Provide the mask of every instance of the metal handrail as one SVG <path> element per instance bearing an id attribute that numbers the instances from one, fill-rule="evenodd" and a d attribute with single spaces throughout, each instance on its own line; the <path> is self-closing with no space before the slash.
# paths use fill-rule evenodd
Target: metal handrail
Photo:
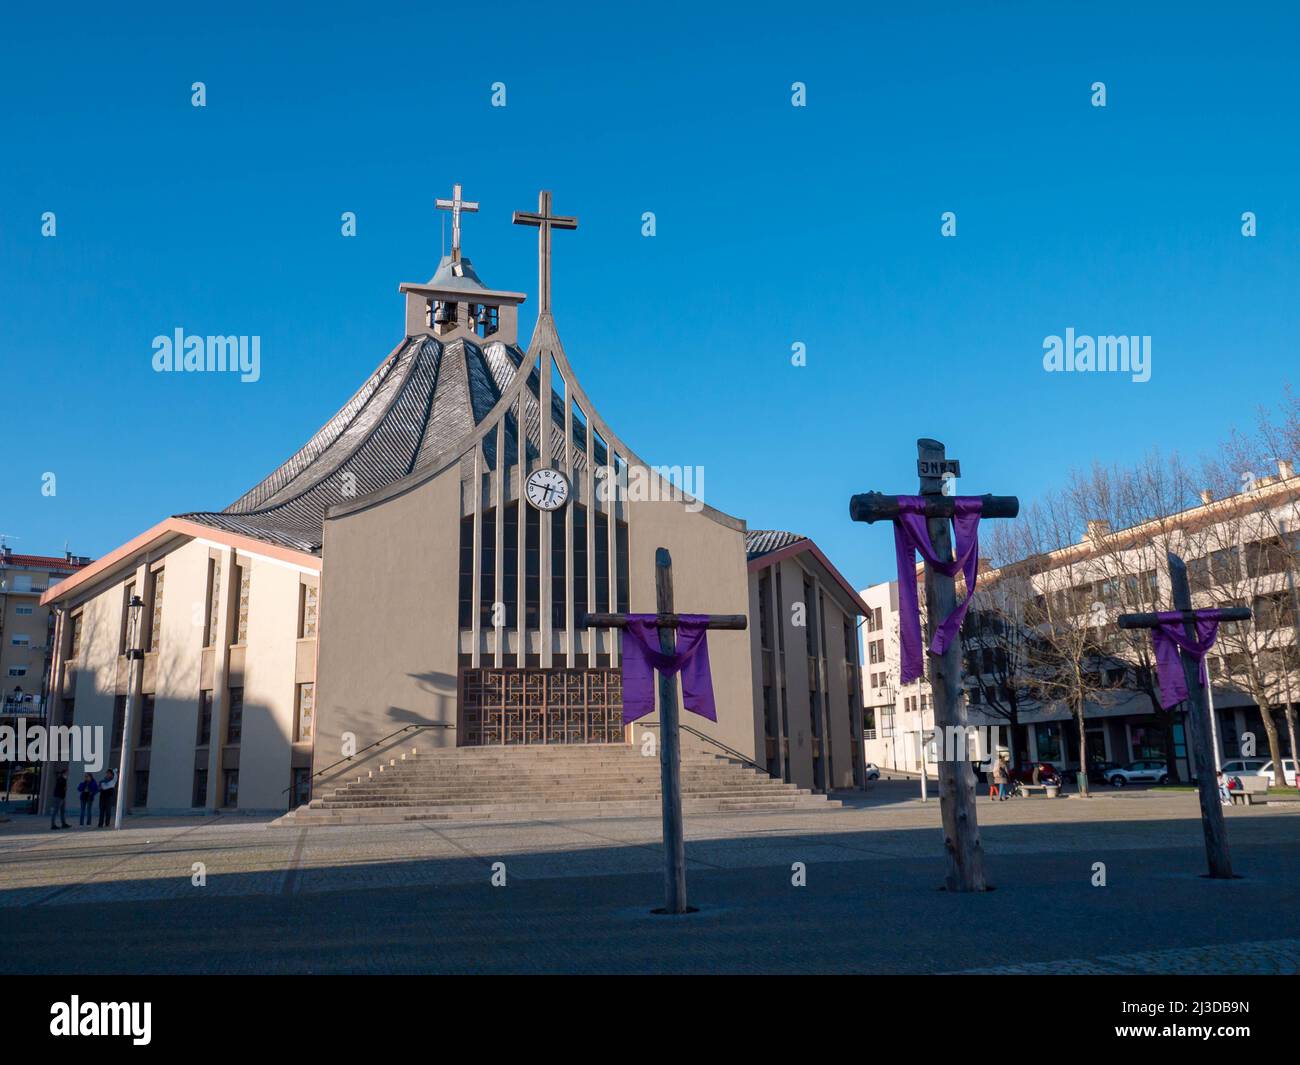
<path id="1" fill-rule="evenodd" d="M 741 753 L 703 732 L 683 723 L 679 723 L 679 729 L 687 732 L 717 747 L 732 757 L 767 775 L 771 775 L 766 767 L 760 765 Z M 655 719 L 637 722 L 643 727 L 659 727 L 660 723 Z"/>
<path id="2" fill-rule="evenodd" d="M 376 747 L 399 735 L 412 729 L 436 728 L 455 729 L 455 724 L 441 723 L 434 723 L 422 724 L 408 724 L 357 751 L 354 755 L 347 756 L 313 774 L 311 778 L 313 780 L 341 764 L 351 761 L 372 748 Z M 285 794 L 292 790 L 293 784 L 283 789 L 281 794 Z"/>

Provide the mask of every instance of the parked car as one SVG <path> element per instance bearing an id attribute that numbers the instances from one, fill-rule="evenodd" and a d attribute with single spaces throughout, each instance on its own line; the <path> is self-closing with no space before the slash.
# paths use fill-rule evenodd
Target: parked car
<path id="1" fill-rule="evenodd" d="M 1088 766 L 1088 778 L 1091 783 L 1107 783 L 1107 774 L 1112 770 L 1122 768 L 1118 763 L 1109 761 L 1091 761 Z"/>
<path id="2" fill-rule="evenodd" d="M 1167 783 L 1169 778 L 1166 763 L 1153 761 L 1135 761 L 1126 766 L 1108 770 L 1103 777 L 1107 783 L 1115 787 L 1123 787 L 1131 783 L 1140 782 Z"/>
<path id="3" fill-rule="evenodd" d="M 1283 761 L 1283 776 L 1285 785 L 1295 787 L 1296 783 L 1296 762 L 1292 759 L 1286 757 Z M 1260 774 L 1267 777 L 1270 787 L 1277 786 L 1273 761 L 1269 760 L 1260 770 Z"/>
<path id="4" fill-rule="evenodd" d="M 877 780 L 880 776 L 880 769 L 875 763 L 867 762 L 864 767 L 865 779 L 870 780 Z"/>
<path id="5" fill-rule="evenodd" d="M 1271 767 L 1271 761 L 1267 759 L 1258 758 L 1254 759 L 1239 759 L 1223 762 L 1222 771 L 1226 777 L 1239 776 L 1251 776 L 1262 775 L 1266 765 Z"/>

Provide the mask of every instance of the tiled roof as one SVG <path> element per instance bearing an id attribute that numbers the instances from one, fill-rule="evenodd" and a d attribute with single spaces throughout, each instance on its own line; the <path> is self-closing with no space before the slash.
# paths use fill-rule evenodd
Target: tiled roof
<path id="1" fill-rule="evenodd" d="M 745 541 L 747 560 L 751 561 L 762 556 L 790 545 L 808 539 L 804 535 L 782 530 L 752 530 L 747 532 Z"/>
<path id="2" fill-rule="evenodd" d="M 0 564 L 10 566 L 73 572 L 89 564 L 89 561 L 78 561 L 59 556 L 48 556 L 30 555 L 13 553 L 6 556 L 0 556 Z"/>
<path id="3" fill-rule="evenodd" d="M 444 344 L 431 336 L 410 337 L 369 376 L 350 400 L 289 459 L 223 511 L 187 513 L 178 517 L 299 551 L 320 554 L 324 516 L 329 508 L 350 499 L 363 497 L 428 466 L 465 438 L 487 415 L 510 384 L 524 357 L 518 346 L 489 341 L 482 346 L 463 337 Z M 539 438 L 536 370 L 524 395 L 530 441 Z M 506 417 L 506 462 L 515 463 L 518 445 L 515 417 Z M 489 468 L 496 468 L 496 439 L 485 440 L 484 454 Z M 563 454 L 563 432 L 550 435 L 557 455 Z M 552 412 L 555 423 L 563 425 L 563 404 L 556 403 Z"/>

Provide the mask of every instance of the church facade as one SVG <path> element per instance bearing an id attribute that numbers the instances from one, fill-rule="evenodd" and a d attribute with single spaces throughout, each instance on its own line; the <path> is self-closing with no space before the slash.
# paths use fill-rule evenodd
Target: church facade
<path id="1" fill-rule="evenodd" d="M 133 810 L 286 810 L 419 742 L 423 747 L 630 743 L 656 719 L 622 725 L 620 631 L 585 627 L 587 613 L 655 610 L 655 549 L 670 549 L 678 611 L 748 615 L 748 629 L 709 634 L 717 723 L 684 714 L 683 742 L 742 756 L 779 778 L 818 791 L 862 785 L 863 721 L 856 624 L 867 608 L 811 540 L 793 533 L 756 530 L 694 497 L 631 449 L 584 391 L 560 340 L 550 298 L 551 231 L 577 224 L 551 212 L 550 194 L 514 220 L 539 230 L 538 316 L 526 350 L 518 342 L 518 312 L 527 294 L 485 286 L 460 247 L 460 214 L 478 206 L 453 196 L 453 247 L 429 282 L 403 284 L 405 336 L 335 415 L 289 459 L 224 510 L 186 513 L 165 520 L 46 593 L 58 614 L 52 684 L 62 722 L 107 728 L 115 766 L 127 736 L 127 792 Z"/>

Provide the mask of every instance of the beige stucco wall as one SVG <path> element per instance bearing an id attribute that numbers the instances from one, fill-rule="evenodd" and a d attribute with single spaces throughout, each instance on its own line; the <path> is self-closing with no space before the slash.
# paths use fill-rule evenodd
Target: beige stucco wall
<path id="1" fill-rule="evenodd" d="M 320 655 L 317 676 L 317 735 L 313 767 L 318 773 L 343 757 L 343 733 L 352 732 L 358 752 L 407 724 L 456 723 L 458 556 L 460 508 L 459 470 L 455 467 L 381 504 L 327 520 L 324 529 L 325 567 L 321 592 Z M 314 795 L 327 791 L 377 756 L 374 752 L 316 778 Z M 455 730 L 432 730 L 421 735 L 420 744 L 454 746 Z"/>
<path id="2" fill-rule="evenodd" d="M 194 778 L 194 753 L 197 736 L 199 684 L 207 589 L 208 547 L 192 540 L 162 557 L 165 573 L 159 652 L 146 654 L 144 692 L 155 694 L 153 733 L 149 759 L 149 782 L 147 810 L 188 810 L 191 806 Z M 120 619 L 123 596 L 120 585 L 116 593 L 117 615 Z M 134 706 L 137 734 L 140 706 L 138 700 Z"/>
<path id="3" fill-rule="evenodd" d="M 82 611 L 83 620 L 80 657 L 67 661 L 64 694 L 75 697 L 75 724 L 103 727 L 105 758 L 110 750 L 114 695 L 128 693 L 128 660 L 119 654 L 126 583 L 134 578 L 146 604 L 142 617 L 151 611 L 142 575 L 160 561 L 166 570 L 159 651 L 146 653 L 133 705 L 133 738 L 138 735 L 142 692 L 155 695 L 153 737 L 148 751 L 149 787 L 147 813 L 192 810 L 201 686 L 212 683 L 213 667 L 203 668 L 208 559 L 215 545 L 199 540 L 182 540 L 151 554 L 138 569 L 125 567 L 68 601 L 69 612 Z M 246 812 L 280 811 L 289 808 L 290 754 L 301 648 L 297 636 L 299 584 L 306 568 L 242 552 L 239 557 L 250 566 L 250 610 L 247 648 L 235 647 L 230 660 L 244 664 L 228 681 L 245 687 L 238 810 Z M 84 771 L 81 761 L 69 765 L 70 792 Z M 220 802 L 221 788 L 209 779 L 209 809 Z M 233 594 L 229 562 L 223 564 L 223 594 Z M 212 738 L 218 743 L 224 734 L 215 714 Z M 128 799 L 132 798 L 134 759 L 126 782 Z M 70 646 L 69 626 L 64 626 L 64 648 Z M 220 642 L 210 657 L 227 653 Z"/>
<path id="4" fill-rule="evenodd" d="M 241 810 L 287 810 L 290 798 L 290 754 L 295 714 L 298 607 L 301 569 L 275 560 L 252 556 L 249 598 L 249 620 L 243 672 L 244 690 L 238 805 Z M 238 678 L 232 675 L 230 684 L 236 684 Z"/>

